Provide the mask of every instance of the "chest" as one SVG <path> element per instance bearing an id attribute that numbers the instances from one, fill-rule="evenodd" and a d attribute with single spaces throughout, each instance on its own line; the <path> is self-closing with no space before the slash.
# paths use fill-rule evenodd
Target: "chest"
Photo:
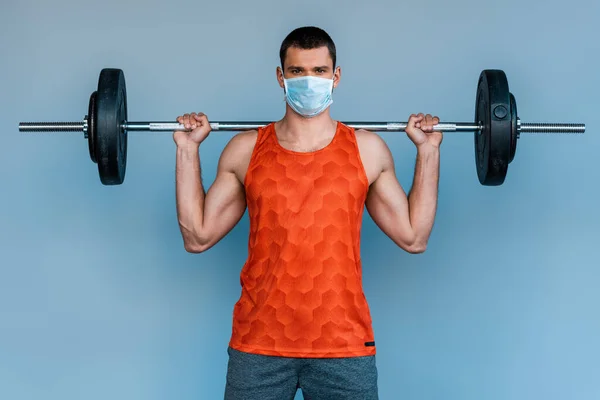
<path id="1" fill-rule="evenodd" d="M 276 151 L 259 152 L 248 167 L 245 180 L 246 196 L 249 208 L 271 209 L 275 212 L 290 212 L 297 213 L 318 211 L 333 212 L 340 210 L 358 210 L 363 207 L 369 184 L 365 171 L 357 155 L 340 149 L 307 155 Z"/>

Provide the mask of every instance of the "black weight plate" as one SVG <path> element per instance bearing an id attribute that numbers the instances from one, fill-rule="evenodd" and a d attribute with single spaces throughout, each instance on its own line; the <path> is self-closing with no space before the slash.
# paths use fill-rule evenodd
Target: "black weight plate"
<path id="1" fill-rule="evenodd" d="M 511 147 L 510 151 L 509 164 L 513 161 L 516 151 L 518 136 L 518 117 L 516 101 L 514 95 L 510 92 L 511 118 Z"/>
<path id="2" fill-rule="evenodd" d="M 96 100 L 97 92 L 93 92 L 90 98 L 88 110 L 88 144 L 90 157 L 93 162 L 97 164 L 96 149 L 96 115 L 97 117 L 96 108 Z"/>
<path id="3" fill-rule="evenodd" d="M 120 185 L 124 180 L 126 168 L 127 146 L 127 138 L 126 131 L 122 128 L 122 124 L 127 121 L 126 84 L 123 71 L 119 69 L 103 69 L 100 74 L 96 102 L 96 155 L 101 182 L 105 185 Z"/>
<path id="4" fill-rule="evenodd" d="M 505 179 L 510 158 L 511 136 L 510 94 L 506 74 L 500 70 L 484 70 L 480 75 L 477 88 L 475 120 L 482 125 L 482 131 L 475 133 L 474 138 L 477 174 L 481 185 L 492 186 L 501 185 Z"/>

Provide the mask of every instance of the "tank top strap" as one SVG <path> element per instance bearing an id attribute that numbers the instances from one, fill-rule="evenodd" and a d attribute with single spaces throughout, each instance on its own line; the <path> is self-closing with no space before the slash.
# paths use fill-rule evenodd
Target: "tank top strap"
<path id="1" fill-rule="evenodd" d="M 357 145 L 357 142 L 355 133 L 355 129 L 349 126 L 344 124 L 341 122 L 339 122 L 338 126 L 340 137 L 341 135 L 340 139 L 351 142 L 353 145 Z"/>
<path id="2" fill-rule="evenodd" d="M 351 127 L 340 122 L 338 126 L 338 131 L 336 139 L 334 143 L 334 148 L 341 148 L 348 152 L 350 156 L 360 159 L 358 142 L 355 129 Z"/>
<path id="3" fill-rule="evenodd" d="M 267 143 L 268 142 L 273 140 L 274 133 L 274 127 L 275 123 L 273 122 L 257 129 L 258 134 L 257 137 L 256 146 L 259 147 Z"/>

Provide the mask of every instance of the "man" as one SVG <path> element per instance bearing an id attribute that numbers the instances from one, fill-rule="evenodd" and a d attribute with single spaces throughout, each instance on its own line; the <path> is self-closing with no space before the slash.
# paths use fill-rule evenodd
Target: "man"
<path id="1" fill-rule="evenodd" d="M 304 27 L 292 31 L 285 39 L 280 48 L 281 67 L 277 69 L 277 79 L 285 94 L 286 110 L 284 118 L 261 129 L 236 134 L 226 146 L 219 160 L 216 179 L 206 194 L 201 181 L 199 146 L 210 133 L 209 121 L 203 113 L 184 114 L 176 119 L 188 130 L 173 133 L 177 147 L 176 170 L 176 190 L 178 217 L 185 248 L 189 252 L 199 253 L 208 250 L 223 238 L 239 221 L 248 207 L 250 223 L 248 258 L 241 272 L 241 296 L 234 308 L 225 393 L 225 399 L 293 399 L 299 387 L 306 399 L 377 399 L 376 349 L 369 308 L 363 292 L 360 247 L 361 218 L 365 207 L 376 224 L 401 248 L 411 253 L 420 253 L 425 250 L 436 214 L 441 132 L 431 132 L 439 118 L 412 114 L 405 132 L 418 148 L 413 187 L 408 198 L 396 178 L 392 155 L 385 142 L 376 134 L 362 130 L 354 130 L 331 118 L 332 90 L 340 84 L 341 70 L 336 65 L 335 45 L 327 33 L 317 27 Z"/>

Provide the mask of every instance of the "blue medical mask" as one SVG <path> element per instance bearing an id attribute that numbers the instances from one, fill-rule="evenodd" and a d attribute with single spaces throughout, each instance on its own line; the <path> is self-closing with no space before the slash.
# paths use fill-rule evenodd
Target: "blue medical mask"
<path id="1" fill-rule="evenodd" d="M 285 98 L 290 107 L 299 114 L 308 117 L 313 117 L 321 113 L 333 103 L 332 96 L 334 78 L 323 78 L 311 76 L 303 76 L 303 77 L 284 79 L 285 94 Z"/>

